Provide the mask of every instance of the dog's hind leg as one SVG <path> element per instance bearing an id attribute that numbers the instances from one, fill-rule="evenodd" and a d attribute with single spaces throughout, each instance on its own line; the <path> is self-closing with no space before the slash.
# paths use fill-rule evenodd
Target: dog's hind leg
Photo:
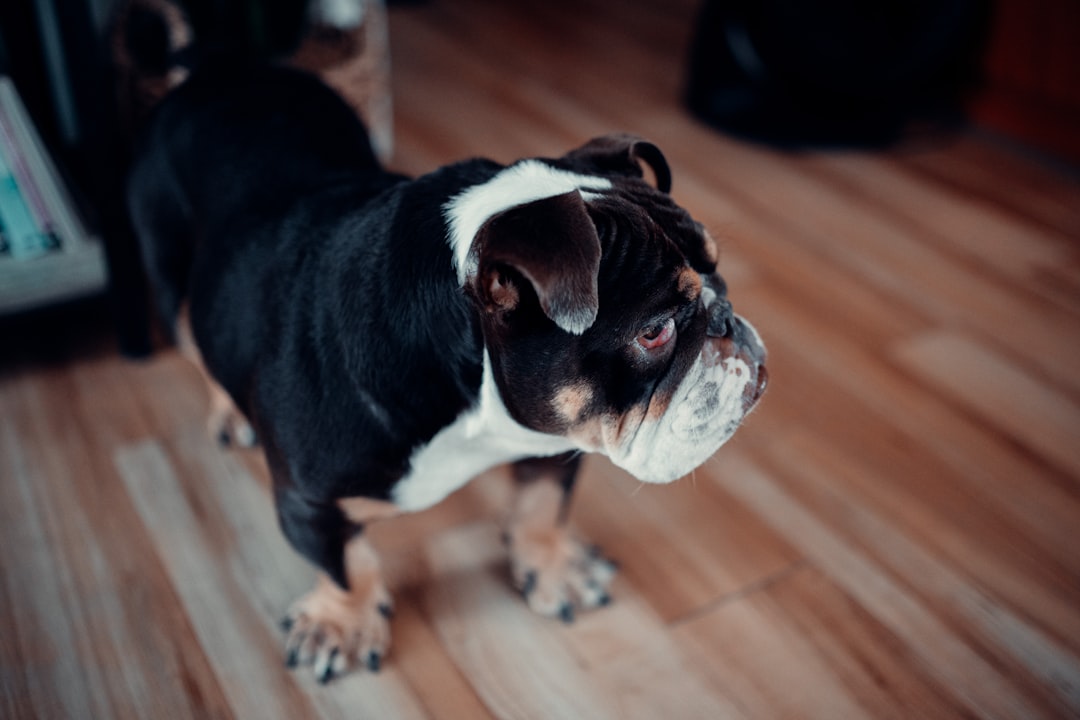
<path id="1" fill-rule="evenodd" d="M 581 459 L 579 454 L 570 453 L 546 458 L 532 458 L 514 463 L 513 468 L 516 488 L 505 536 L 509 549 L 513 579 L 531 608 L 540 614 L 572 621 L 576 608 L 585 609 L 606 605 L 610 600 L 608 588 L 615 575 L 615 566 L 592 547 L 585 545 L 571 533 L 567 525 L 568 504 Z"/>
<path id="2" fill-rule="evenodd" d="M 207 386 L 210 408 L 206 423 L 209 436 L 223 446 L 253 447 L 256 443 L 257 439 L 253 428 L 224 389 L 209 373 L 196 342 L 191 328 L 187 303 L 181 305 L 175 325 L 175 334 L 179 351 L 199 372 Z"/>

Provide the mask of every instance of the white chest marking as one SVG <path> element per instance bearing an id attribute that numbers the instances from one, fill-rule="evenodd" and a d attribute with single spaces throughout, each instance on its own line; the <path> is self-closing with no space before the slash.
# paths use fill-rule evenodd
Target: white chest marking
<path id="1" fill-rule="evenodd" d="M 485 351 L 483 379 L 478 404 L 458 417 L 455 422 L 441 430 L 428 444 L 415 451 L 411 459 L 411 470 L 392 490 L 392 501 L 404 511 L 416 511 L 431 507 L 484 471 L 501 464 L 528 457 L 550 456 L 575 449 L 574 445 L 564 437 L 545 434 L 524 427 L 510 417 L 499 395 L 491 369 L 490 361 Z"/>

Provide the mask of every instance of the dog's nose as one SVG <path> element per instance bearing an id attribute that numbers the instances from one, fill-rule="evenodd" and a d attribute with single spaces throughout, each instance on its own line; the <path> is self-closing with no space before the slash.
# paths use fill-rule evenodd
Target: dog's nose
<path id="1" fill-rule="evenodd" d="M 713 291 L 719 297 L 724 299 L 727 295 L 727 284 L 723 277 L 718 273 L 701 274 L 702 283 L 704 287 Z"/>
<path id="2" fill-rule="evenodd" d="M 708 336 L 720 338 L 733 335 L 735 328 L 735 319 L 731 303 L 724 297 L 717 297 L 707 309 L 707 323 L 706 332 Z"/>

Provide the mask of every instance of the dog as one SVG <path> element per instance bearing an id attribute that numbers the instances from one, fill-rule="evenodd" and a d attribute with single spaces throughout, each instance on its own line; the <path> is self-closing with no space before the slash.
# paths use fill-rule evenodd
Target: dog
<path id="1" fill-rule="evenodd" d="M 506 535 L 513 579 L 533 611 L 562 620 L 606 603 L 614 566 L 567 531 L 567 505 L 583 453 L 600 453 L 645 483 L 669 483 L 697 468 L 727 440 L 761 398 L 767 383 L 765 347 L 751 324 L 734 313 L 717 266 L 718 244 L 670 195 L 671 169 L 657 145 L 625 134 L 596 138 L 558 158 L 528 158 L 506 166 L 482 158 L 458 162 L 413 179 L 389 172 L 376 161 L 362 125 L 347 105 L 315 77 L 283 67 L 257 64 L 195 72 L 157 106 L 140 142 L 130 174 L 128 201 L 158 311 L 184 353 L 204 369 L 211 390 L 211 432 L 225 443 L 260 444 L 268 461 L 280 527 L 293 548 L 319 569 L 317 586 L 287 611 L 285 650 L 289 664 L 310 663 L 321 682 L 361 666 L 377 671 L 389 648 L 392 602 L 363 529 L 373 522 L 431 507 L 489 467 L 511 464 L 516 494 Z"/>

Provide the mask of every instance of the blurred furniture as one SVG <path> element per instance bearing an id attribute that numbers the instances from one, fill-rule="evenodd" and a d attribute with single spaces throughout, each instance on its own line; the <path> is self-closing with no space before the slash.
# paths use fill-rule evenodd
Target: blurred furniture
<path id="1" fill-rule="evenodd" d="M 867 3 L 856 0 L 706 0 L 697 19 L 686 89 L 687 104 L 700 119 L 726 132 L 780 146 L 878 146 L 897 140 L 914 124 L 951 124 L 961 115 L 962 99 L 975 77 L 988 6 L 983 0 L 914 0 L 902 3 Z"/>
<path id="2" fill-rule="evenodd" d="M 984 61 L 984 86 L 971 105 L 972 116 L 978 123 L 1065 158 L 1074 163 L 1080 163 L 1080 4 L 1074 0 L 997 0 Z"/>
<path id="3" fill-rule="evenodd" d="M 8 313 L 98 293 L 106 287 L 106 264 L 100 240 L 88 233 L 59 173 L 42 143 L 10 79 L 0 74 L 0 313 Z"/>
<path id="4" fill-rule="evenodd" d="M 0 2 L 0 68 L 11 77 L 46 148 L 51 153 L 90 232 L 102 238 L 102 249 L 108 265 L 108 291 L 120 349 L 128 355 L 142 355 L 149 351 L 146 299 L 136 247 L 124 214 L 122 186 L 129 146 L 118 121 L 105 38 L 112 0 L 34 0 L 30 2 Z"/>

